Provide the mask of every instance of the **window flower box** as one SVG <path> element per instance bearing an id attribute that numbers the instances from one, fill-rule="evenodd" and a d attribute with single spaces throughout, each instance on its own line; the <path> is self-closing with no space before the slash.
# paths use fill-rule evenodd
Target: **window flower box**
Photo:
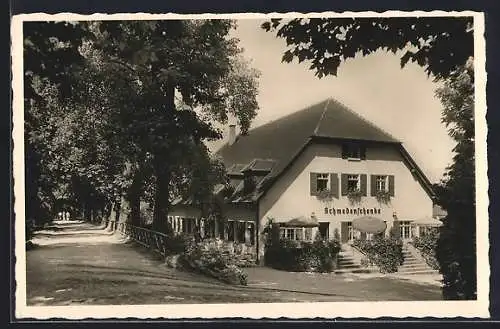
<path id="1" fill-rule="evenodd" d="M 325 190 L 318 191 L 316 195 L 317 199 L 321 201 L 331 201 L 333 198 L 333 194 L 329 189 L 325 189 Z"/>
<path id="2" fill-rule="evenodd" d="M 376 200 L 380 203 L 382 204 L 386 204 L 390 203 L 391 197 L 389 191 L 381 190 L 377 191 L 376 190 L 375 196 Z"/>
<path id="3" fill-rule="evenodd" d="M 352 205 L 360 204 L 363 196 L 363 194 L 360 189 L 356 189 L 352 190 L 349 190 L 347 193 L 347 197 L 349 201 Z"/>

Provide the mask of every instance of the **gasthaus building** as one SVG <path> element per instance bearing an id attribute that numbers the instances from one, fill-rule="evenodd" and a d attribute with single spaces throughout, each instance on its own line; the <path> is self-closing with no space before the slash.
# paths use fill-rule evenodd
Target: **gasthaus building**
<path id="1" fill-rule="evenodd" d="M 236 242 L 257 253 L 257 259 L 263 260 L 265 237 L 263 232 L 270 219 L 278 226 L 282 238 L 298 240 L 312 240 L 319 235 L 324 239 L 339 238 L 342 243 L 348 243 L 355 238 L 370 239 L 376 234 L 388 235 L 391 229 L 404 240 L 409 240 L 415 235 L 424 234 L 427 227 L 441 225 L 433 215 L 435 197 L 429 181 L 403 146 L 401 142 L 333 99 L 329 99 L 251 130 L 245 135 L 236 136 L 235 126 L 230 126 L 229 142 L 218 151 L 225 164 L 230 178 L 231 189 L 218 189 L 221 213 L 225 220 L 218 219 L 207 221 L 200 217 L 200 211 L 191 205 L 189 200 L 175 200 L 168 219 L 175 231 L 191 233 L 199 229 L 203 235 Z"/>

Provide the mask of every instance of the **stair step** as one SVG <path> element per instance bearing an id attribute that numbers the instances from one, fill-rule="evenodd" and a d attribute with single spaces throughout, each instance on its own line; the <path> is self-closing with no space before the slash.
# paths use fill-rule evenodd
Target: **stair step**
<path id="1" fill-rule="evenodd" d="M 353 264 L 351 265 L 339 265 L 339 268 L 345 269 L 350 268 L 359 268 L 362 266 L 360 265 Z"/>
<path id="2" fill-rule="evenodd" d="M 429 269 L 429 267 L 425 266 L 400 266 L 399 269 L 402 270 L 407 270 L 424 269 Z"/>
<path id="3" fill-rule="evenodd" d="M 412 271 L 402 272 L 398 271 L 398 273 L 406 275 L 410 275 L 425 274 L 438 274 L 440 273 L 436 270 L 415 270 L 417 271 Z"/>
<path id="4" fill-rule="evenodd" d="M 413 268 L 417 267 L 428 268 L 428 265 L 424 264 L 404 264 L 398 267 L 401 268 Z"/>
<path id="5" fill-rule="evenodd" d="M 335 270 L 335 273 L 338 274 L 355 273 L 371 273 L 375 271 L 373 270 L 364 268 L 361 268 L 357 269 L 339 269 Z"/>
<path id="6" fill-rule="evenodd" d="M 423 262 L 419 260 L 413 259 L 411 260 L 404 260 L 403 264 L 423 264 Z"/>
<path id="7" fill-rule="evenodd" d="M 338 259 L 338 262 L 344 262 L 348 263 L 357 262 L 353 259 Z"/>

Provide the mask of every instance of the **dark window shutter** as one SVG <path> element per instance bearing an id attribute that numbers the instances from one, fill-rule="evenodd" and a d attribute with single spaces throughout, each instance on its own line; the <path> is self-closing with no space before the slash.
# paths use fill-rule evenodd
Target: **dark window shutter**
<path id="1" fill-rule="evenodd" d="M 391 196 L 395 196 L 395 179 L 394 175 L 390 175 L 388 176 L 389 190 L 389 195 Z"/>
<path id="2" fill-rule="evenodd" d="M 365 174 L 361 174 L 360 177 L 360 190 L 363 196 L 367 196 L 367 175 Z"/>
<path id="3" fill-rule="evenodd" d="M 398 220 L 394 220 L 393 224 L 392 233 L 396 238 L 400 238 L 401 237 L 400 230 L 400 224 Z"/>
<path id="4" fill-rule="evenodd" d="M 366 160 L 366 146 L 362 145 L 360 147 L 360 159 L 362 160 Z"/>
<path id="5" fill-rule="evenodd" d="M 343 243 L 347 243 L 348 241 L 348 222 L 341 222 L 341 242 Z"/>
<path id="6" fill-rule="evenodd" d="M 348 175 L 346 174 L 341 174 L 341 194 L 342 196 L 346 196 L 348 191 Z"/>
<path id="7" fill-rule="evenodd" d="M 371 175 L 370 178 L 370 194 L 371 196 L 375 196 L 376 194 L 376 175 Z"/>
<path id="8" fill-rule="evenodd" d="M 312 196 L 317 195 L 317 173 L 310 173 L 310 195 Z"/>
<path id="9" fill-rule="evenodd" d="M 348 157 L 348 155 L 347 144 L 342 144 L 342 157 L 343 159 L 347 159 Z"/>
<path id="10" fill-rule="evenodd" d="M 332 194 L 332 196 L 338 199 L 339 197 L 339 182 L 338 175 L 335 173 L 331 173 L 330 176 L 330 190 Z"/>

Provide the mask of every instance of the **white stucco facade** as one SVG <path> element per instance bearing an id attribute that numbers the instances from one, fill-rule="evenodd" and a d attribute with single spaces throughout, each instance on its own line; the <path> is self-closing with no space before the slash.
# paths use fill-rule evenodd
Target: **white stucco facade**
<path id="1" fill-rule="evenodd" d="M 368 215 L 379 218 L 387 222 L 388 229 L 392 226 L 394 214 L 401 221 L 413 220 L 432 215 L 433 202 L 431 198 L 407 166 L 397 148 L 392 144 L 375 144 L 366 148 L 366 160 L 353 160 L 343 159 L 341 155 L 341 144 L 310 144 L 288 169 L 260 200 L 259 207 L 260 227 L 266 224 L 269 218 L 273 218 L 275 222 L 285 222 L 295 217 L 315 215 L 319 222 L 329 222 L 329 236 L 332 237 L 336 228 L 340 232 L 341 221 L 350 221 L 363 215 L 363 209 L 374 209 L 374 214 L 366 213 Z M 370 179 L 367 179 L 367 196 L 363 197 L 358 205 L 352 205 L 346 196 L 342 196 L 339 190 L 338 198 L 333 198 L 329 201 L 321 200 L 310 193 L 310 173 L 327 173 L 348 174 L 384 175 L 394 175 L 394 195 L 388 204 L 379 203 L 374 196 L 370 196 Z M 349 214 L 338 213 L 338 209 L 352 209 L 357 208 L 357 213 Z"/>
<path id="2" fill-rule="evenodd" d="M 369 143 L 366 147 L 366 157 L 362 160 L 342 159 L 342 143 L 310 143 L 279 177 L 255 205 L 247 205 L 227 204 L 223 206 L 224 217 L 229 220 L 248 223 L 253 222 L 252 246 L 258 247 L 258 254 L 262 257 L 264 250 L 264 236 L 262 232 L 271 217 L 275 222 L 282 223 L 301 216 L 309 217 L 314 215 L 327 232 L 329 237 L 334 238 L 336 231 L 340 236 L 345 228 L 341 223 L 350 222 L 365 215 L 379 218 L 387 223 L 386 235 L 393 224 L 395 216 L 398 220 L 406 222 L 432 216 L 433 208 L 433 201 L 420 182 L 412 173 L 412 169 L 405 162 L 396 144 L 386 143 Z M 322 200 L 311 194 L 311 173 L 320 173 L 337 174 L 340 182 L 341 174 L 353 174 L 366 175 L 366 194 L 358 204 L 353 205 L 341 192 L 342 187 L 339 181 L 337 196 L 329 200 Z M 387 204 L 381 203 L 371 194 L 371 175 L 394 176 L 394 195 Z M 177 205 L 170 211 L 169 216 L 199 218 L 201 212 L 193 207 Z M 314 227 L 313 232 L 317 233 L 318 229 Z"/>

